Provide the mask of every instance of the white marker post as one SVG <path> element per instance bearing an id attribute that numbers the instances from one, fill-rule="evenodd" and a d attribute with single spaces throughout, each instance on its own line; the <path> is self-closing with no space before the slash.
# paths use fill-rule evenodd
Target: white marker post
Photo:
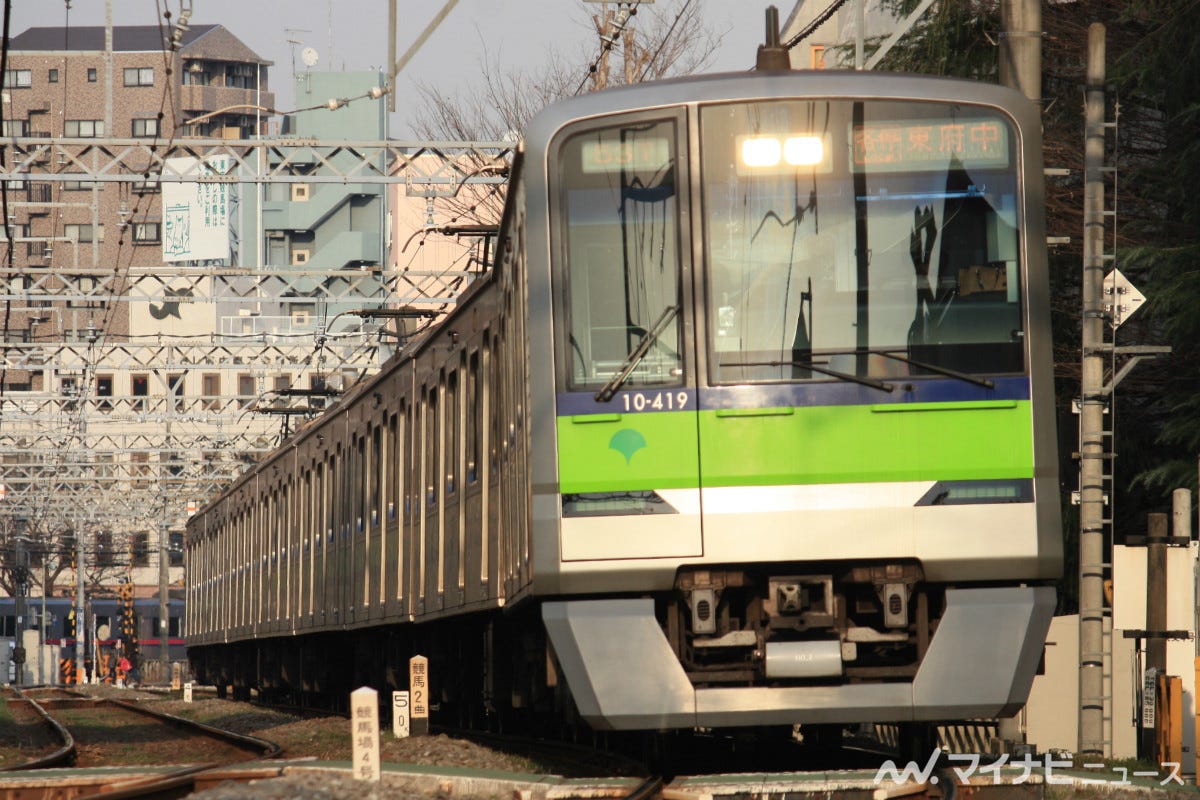
<path id="1" fill-rule="evenodd" d="M 429 731 L 429 717 L 428 703 L 429 699 L 428 684 L 428 658 L 419 655 L 410 659 L 411 722 L 410 729 L 413 736 L 427 735 Z"/>
<path id="2" fill-rule="evenodd" d="M 186 703 L 193 703 L 193 682 L 189 681 L 183 684 L 183 701 Z"/>
<path id="3" fill-rule="evenodd" d="M 380 782 L 380 753 L 378 707 L 378 691 L 368 687 L 361 687 L 351 693 L 352 757 L 354 779 L 375 782 Z"/>
<path id="4" fill-rule="evenodd" d="M 409 737 L 411 732 L 410 717 L 410 700 L 408 691 L 392 691 L 392 725 L 394 738 L 400 739 Z"/>

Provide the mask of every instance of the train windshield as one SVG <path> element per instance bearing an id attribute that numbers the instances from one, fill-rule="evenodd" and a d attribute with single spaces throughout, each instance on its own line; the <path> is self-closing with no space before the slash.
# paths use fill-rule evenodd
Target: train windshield
<path id="1" fill-rule="evenodd" d="M 1024 360 L 1016 136 L 1009 120 L 994 110 L 962 105 L 904 102 L 820 100 L 728 104 L 701 108 L 701 147 L 708 348 L 713 383 L 903 377 L 952 373 L 987 374 L 1022 372 Z"/>
<path id="2" fill-rule="evenodd" d="M 596 389 L 608 395 L 620 386 L 672 386 L 682 384 L 682 362 L 676 169 L 676 124 L 672 121 L 640 121 L 589 130 L 566 139 L 559 152 L 559 172 L 564 206 L 568 304 L 567 381 L 570 390 Z"/>

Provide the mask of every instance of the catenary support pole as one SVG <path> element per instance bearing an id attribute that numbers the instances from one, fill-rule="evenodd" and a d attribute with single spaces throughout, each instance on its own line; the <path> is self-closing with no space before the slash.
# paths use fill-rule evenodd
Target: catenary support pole
<path id="1" fill-rule="evenodd" d="M 84 683 L 86 679 L 85 661 L 86 655 L 87 630 L 85 612 L 85 583 L 84 558 L 85 550 L 84 535 L 78 514 L 74 521 L 76 554 L 75 569 L 76 578 L 75 605 L 75 656 L 77 683 Z"/>
<path id="2" fill-rule="evenodd" d="M 1104 388 L 1104 327 L 1103 290 L 1104 198 L 1103 169 L 1105 142 L 1105 27 L 1097 22 L 1089 27 L 1088 57 L 1085 114 L 1084 219 L 1082 287 L 1082 375 L 1080 417 L 1079 645 L 1080 649 L 1078 755 L 1087 758 L 1104 757 L 1104 687 L 1103 682 L 1104 642 L 1104 469 L 1110 455 L 1104 435 L 1103 415 L 1107 400 Z"/>

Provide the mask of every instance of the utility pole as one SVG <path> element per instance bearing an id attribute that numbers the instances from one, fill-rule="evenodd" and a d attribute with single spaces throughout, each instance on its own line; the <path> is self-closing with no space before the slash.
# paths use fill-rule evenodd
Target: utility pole
<path id="1" fill-rule="evenodd" d="M 1001 84 L 1018 90 L 1035 102 L 1041 101 L 1041 45 L 1042 35 L 1041 0 L 1001 0 L 1002 29 L 1000 35 L 1000 48 L 999 71 Z"/>
<path id="2" fill-rule="evenodd" d="M 1105 351 L 1103 327 L 1106 321 L 1103 290 L 1104 270 L 1104 194 L 1103 172 L 1105 141 L 1105 27 L 1098 22 L 1089 26 L 1085 110 L 1084 219 L 1082 294 L 1082 365 L 1079 454 L 1080 458 L 1079 645 L 1080 650 L 1078 754 L 1086 759 L 1104 757 L 1104 690 L 1103 681 L 1105 608 L 1103 586 L 1105 563 L 1104 520 L 1104 463 L 1111 454 L 1105 440 L 1103 416 L 1108 396 L 1104 390 Z"/>

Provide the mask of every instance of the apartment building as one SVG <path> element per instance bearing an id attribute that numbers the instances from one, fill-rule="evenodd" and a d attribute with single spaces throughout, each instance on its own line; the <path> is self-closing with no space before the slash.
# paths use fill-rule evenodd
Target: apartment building
<path id="1" fill-rule="evenodd" d="M 11 39 L 4 82 L 3 136 L 51 137 L 148 140 L 157 146 L 189 136 L 248 138 L 265 119 L 254 107 L 273 108 L 274 97 L 267 87 L 268 63 L 221 25 L 196 25 L 183 32 L 176 49 L 172 49 L 171 29 L 154 26 L 114 27 L 109 38 L 104 27 L 34 27 Z M 159 184 L 152 179 L 141 182 L 39 181 L 36 172 L 74 172 L 80 165 L 43 163 L 34 165 L 25 184 L 8 184 L 8 232 L 16 244 L 13 266 L 30 270 L 22 279 L 29 304 L 11 309 L 7 340 L 84 342 L 101 330 L 110 338 L 147 333 L 131 328 L 130 309 L 124 304 L 87 297 L 101 271 L 162 264 L 162 214 Z M 48 385 L 45 373 L 9 371 L 6 390 L 72 389 L 71 375 L 58 387 Z M 61 300 L 35 299 L 38 294 L 63 294 L 36 271 L 74 275 L 79 290 Z M 153 164 L 125 163 L 122 168 L 132 174 L 156 174 Z"/>
<path id="2" fill-rule="evenodd" d="M 162 187 L 154 154 L 191 137 L 246 139 L 264 131 L 275 97 L 268 87 L 269 63 L 221 25 L 193 25 L 185 30 L 148 26 L 31 28 L 10 39 L 0 112 L 3 136 L 77 140 L 86 147 L 49 149 L 25 167 L 29 177 L 5 183 L 6 218 L 0 237 L 12 240 L 11 262 L 1 262 L 7 366 L 3 373 L 0 448 L 10 509 L 20 503 L 23 490 L 45 486 L 44 506 L 52 511 L 66 487 L 99 487 L 145 517 L 123 523 L 107 516 L 102 499 L 81 493 L 76 500 L 88 529 L 89 568 L 108 575 L 110 566 L 132 565 L 139 595 L 150 594 L 157 582 L 159 540 L 170 524 L 171 565 L 181 567 L 180 523 L 187 500 L 188 476 L 235 475 L 240 457 L 223 432 L 261 394 L 263 378 L 247 360 L 243 373 L 231 373 L 227 365 L 206 362 L 187 343 L 211 340 L 218 327 L 213 304 L 190 303 L 195 278 L 176 283 L 182 264 L 164 264 Z M 118 165 L 122 180 L 48 179 L 51 173 L 92 176 L 105 160 Z M 48 513 L 37 517 L 47 530 L 29 532 L 48 539 L 65 524 Z M 133 291 L 138 275 L 153 277 L 148 289 Z M 233 254 L 205 262 L 214 267 L 233 264 Z M 141 343 L 181 343 L 153 350 L 136 349 Z M 14 532 L 34 523 L 18 517 L 10 523 Z M 78 480 L 63 484 L 63 474 L 78 475 Z M 77 452 L 63 453 L 63 440 Z"/>

